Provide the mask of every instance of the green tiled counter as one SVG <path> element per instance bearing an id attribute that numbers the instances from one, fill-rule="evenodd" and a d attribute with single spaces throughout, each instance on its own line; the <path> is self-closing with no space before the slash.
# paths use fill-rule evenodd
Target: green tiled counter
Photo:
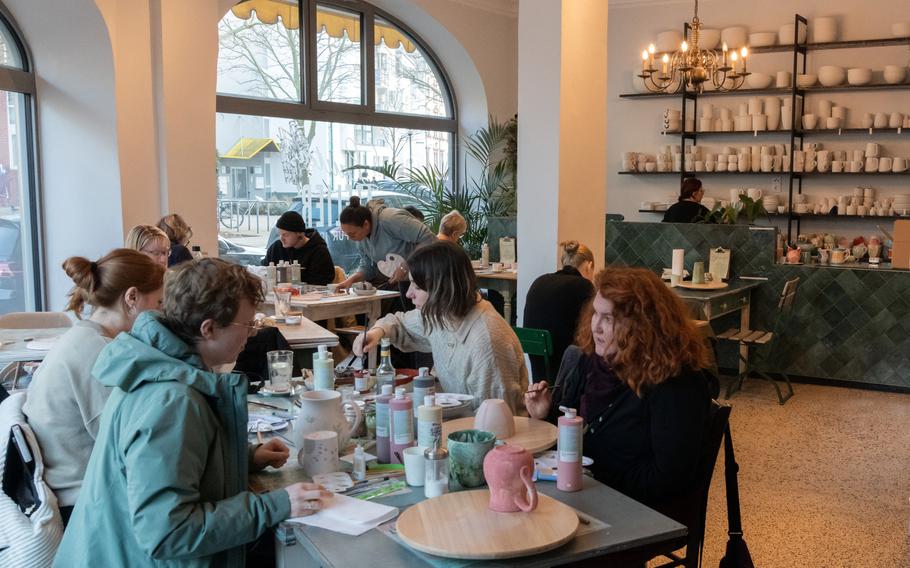
<path id="1" fill-rule="evenodd" d="M 685 248 L 687 269 L 697 260 L 705 260 L 710 247 L 727 246 L 733 250 L 731 272 L 734 276 L 759 276 L 769 279 L 752 292 L 751 328 L 772 330 L 778 296 L 786 280 L 800 277 L 797 304 L 770 371 L 811 378 L 910 390 L 910 271 L 854 265 L 825 266 L 779 265 L 773 263 L 774 231 L 752 230 L 745 226 L 691 225 L 656 223 L 607 222 L 606 231 L 606 265 L 644 266 L 656 271 L 669 265 L 671 248 Z M 736 368 L 737 361 L 733 345 L 720 345 L 719 364 L 726 368 Z M 738 317 L 730 316 L 711 322 L 716 333 L 738 325 Z"/>

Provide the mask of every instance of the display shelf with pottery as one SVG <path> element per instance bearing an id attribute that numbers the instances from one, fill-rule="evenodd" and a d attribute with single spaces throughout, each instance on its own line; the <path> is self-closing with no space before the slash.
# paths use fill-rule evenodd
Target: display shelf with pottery
<path id="1" fill-rule="evenodd" d="M 501 559 L 527 556 L 552 550 L 572 540 L 578 530 L 579 517 L 574 509 L 548 496 L 539 493 L 537 508 L 531 512 L 499 513 L 489 509 L 489 491 L 485 489 L 452 493 L 423 501 L 409 508 L 399 516 L 396 525 L 397 534 L 405 544 L 419 551 L 448 558 L 471 559 Z"/>
<path id="2" fill-rule="evenodd" d="M 548 422 L 527 417 L 516 417 L 514 419 L 515 434 L 508 438 L 502 438 L 504 442 L 521 446 L 533 454 L 550 448 L 556 442 L 558 431 L 556 426 Z M 443 422 L 442 429 L 442 437 L 443 441 L 447 440 L 449 434 L 457 431 L 474 429 L 474 422 L 475 418 L 472 416 Z"/>

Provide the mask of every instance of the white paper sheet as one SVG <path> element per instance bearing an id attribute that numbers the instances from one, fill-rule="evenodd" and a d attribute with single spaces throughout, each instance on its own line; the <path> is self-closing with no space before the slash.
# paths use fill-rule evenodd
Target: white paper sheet
<path id="1" fill-rule="evenodd" d="M 336 494 L 332 497 L 324 499 L 324 508 L 314 515 L 287 519 L 291 522 L 322 528 L 349 535 L 358 536 L 379 525 L 396 517 L 400 511 L 396 508 Z"/>

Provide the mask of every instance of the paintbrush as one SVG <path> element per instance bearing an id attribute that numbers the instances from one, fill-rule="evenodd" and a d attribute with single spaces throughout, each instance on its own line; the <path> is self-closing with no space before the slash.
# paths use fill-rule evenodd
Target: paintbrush
<path id="1" fill-rule="evenodd" d="M 549 390 L 554 390 L 560 387 L 560 386 L 561 385 L 558 384 L 554 385 L 548 385 L 546 388 L 538 390 L 530 390 L 530 389 L 525 393 L 541 392 Z"/>

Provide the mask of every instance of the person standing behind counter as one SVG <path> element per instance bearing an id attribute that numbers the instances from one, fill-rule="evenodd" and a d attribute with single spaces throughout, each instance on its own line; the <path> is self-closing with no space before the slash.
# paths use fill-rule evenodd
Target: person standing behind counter
<path id="1" fill-rule="evenodd" d="M 366 206 L 360 205 L 360 197 L 352 196 L 348 206 L 341 212 L 340 219 L 341 229 L 348 238 L 358 242 L 361 256 L 360 263 L 355 272 L 345 280 L 338 284 L 338 290 L 345 290 L 355 282 L 375 280 L 381 276 L 377 263 L 390 255 L 395 255 L 405 260 L 417 246 L 433 242 L 437 239 L 430 230 L 410 213 L 402 209 L 391 208 L 380 202 L 371 201 Z M 402 262 L 388 274 L 388 284 L 397 286 L 404 297 L 408 284 L 408 267 Z"/>
<path id="2" fill-rule="evenodd" d="M 701 220 L 707 221 L 707 217 L 710 212 L 705 206 L 701 205 L 701 201 L 704 196 L 705 192 L 702 186 L 702 182 L 696 178 L 686 178 L 682 183 L 680 195 L 677 202 L 668 208 L 662 222 L 675 223 L 695 223 Z"/>
<path id="3" fill-rule="evenodd" d="M 281 261 L 292 263 L 296 260 L 301 267 L 301 281 L 308 284 L 323 285 L 331 283 L 335 277 L 334 263 L 325 241 L 315 228 L 307 229 L 304 220 L 299 213 L 292 211 L 287 211 L 280 216 L 276 223 L 280 239 L 270 245 L 262 262 L 263 267 L 273 263 L 277 264 Z"/>

